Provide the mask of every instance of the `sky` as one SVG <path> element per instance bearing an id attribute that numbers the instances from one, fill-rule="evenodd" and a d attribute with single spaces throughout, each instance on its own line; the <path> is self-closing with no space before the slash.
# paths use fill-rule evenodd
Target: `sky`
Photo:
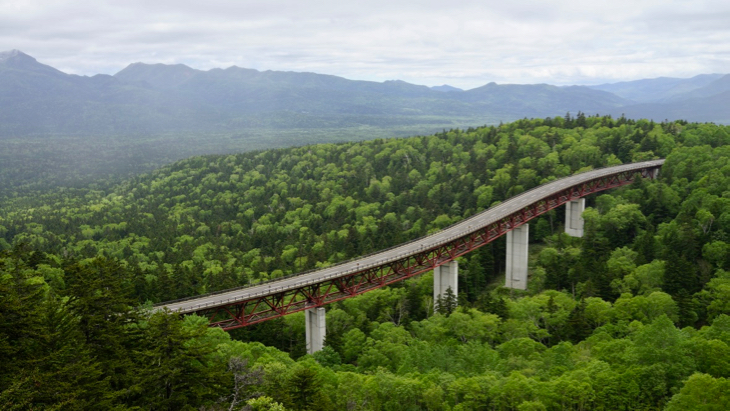
<path id="1" fill-rule="evenodd" d="M 20 50 L 66 73 L 83 75 L 114 74 L 133 62 L 176 64 L 181 63 L 197 69 L 225 68 L 234 65 L 247 68 L 331 74 L 355 80 L 399 80 L 431 86 L 446 84 L 470 90 L 490 82 L 521 84 L 597 84 L 663 76 L 684 78 L 707 73 L 730 73 L 730 1 L 726 0 L 550 0 L 463 0 L 263 0 L 116 0 L 0 0 L 0 51 Z"/>

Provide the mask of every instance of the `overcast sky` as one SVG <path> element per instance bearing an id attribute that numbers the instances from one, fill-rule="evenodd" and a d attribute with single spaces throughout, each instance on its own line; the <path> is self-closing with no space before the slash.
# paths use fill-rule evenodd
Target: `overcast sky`
<path id="1" fill-rule="evenodd" d="M 493 81 L 500 83 L 594 84 L 663 76 L 688 77 L 705 73 L 730 73 L 730 0 L 611 0 L 593 1 L 481 0 L 477 1 L 329 0 L 116 0 L 0 0 L 0 51 L 18 49 L 64 72 L 85 75 L 114 74 L 132 62 L 183 64 L 199 69 L 235 66 L 265 70 L 308 71 L 341 76 L 350 79 L 382 81 L 396 79 L 432 86 L 446 84 L 469 89 Z"/>

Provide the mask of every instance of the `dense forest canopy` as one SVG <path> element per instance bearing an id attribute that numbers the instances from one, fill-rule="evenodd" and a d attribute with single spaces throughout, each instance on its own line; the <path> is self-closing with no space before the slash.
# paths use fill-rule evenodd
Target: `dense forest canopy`
<path id="1" fill-rule="evenodd" d="M 0 402 L 4 408 L 101 409 L 364 409 L 502 410 L 619 409 L 728 409 L 730 398 L 730 127 L 682 122 L 657 122 L 581 115 L 521 121 L 498 126 L 446 131 L 434 135 L 189 158 L 109 188 L 61 188 L 5 199 L 0 218 L 0 358 L 7 367 L 0 372 Z M 206 319 L 145 312 L 144 305 L 270 279 L 342 261 L 430 233 L 542 183 L 588 169 L 655 158 L 667 158 L 658 180 L 638 180 L 629 186 L 589 198 L 584 238 L 562 235 L 563 210 L 555 210 L 532 222 L 529 291 L 503 289 L 504 241 L 498 241 L 460 259 L 459 301 L 442 313 L 434 313 L 429 275 L 328 306 L 326 349 L 312 356 L 304 355 L 304 323 L 301 313 L 229 333 L 206 327 Z"/>

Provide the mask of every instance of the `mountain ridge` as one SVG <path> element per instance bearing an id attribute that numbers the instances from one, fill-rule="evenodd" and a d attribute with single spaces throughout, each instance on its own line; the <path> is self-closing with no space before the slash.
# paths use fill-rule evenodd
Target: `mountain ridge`
<path id="1" fill-rule="evenodd" d="M 80 76 L 61 72 L 18 50 L 0 52 L 0 137 L 31 135 L 133 135 L 181 133 L 223 134 L 236 135 L 252 129 L 289 130 L 357 130 L 374 127 L 386 130 L 396 125 L 407 126 L 418 132 L 432 132 L 437 127 L 463 127 L 518 119 L 562 116 L 566 113 L 608 114 L 626 112 L 647 113 L 658 121 L 664 112 L 691 121 L 728 121 L 724 106 L 709 106 L 725 99 L 712 91 L 729 89 L 710 86 L 726 77 L 717 74 L 697 76 L 691 79 L 658 79 L 599 86 L 555 86 L 547 84 L 489 84 L 466 91 L 449 86 L 430 87 L 397 80 L 374 82 L 308 72 L 258 70 L 234 66 L 207 70 L 198 70 L 182 64 L 161 64 L 133 63 L 113 75 Z M 673 99 L 629 99 L 608 91 L 611 87 L 622 89 L 624 95 L 638 93 L 643 87 L 669 93 Z M 676 92 L 678 86 L 686 93 Z"/>
<path id="2" fill-rule="evenodd" d="M 607 91 L 629 100 L 633 100 L 638 103 L 661 102 L 673 98 L 680 98 L 684 94 L 700 88 L 704 87 L 723 76 L 722 74 L 712 73 L 714 74 L 702 74 L 685 79 L 681 78 L 663 77 L 648 79 L 601 84 L 587 87 L 599 90 Z"/>

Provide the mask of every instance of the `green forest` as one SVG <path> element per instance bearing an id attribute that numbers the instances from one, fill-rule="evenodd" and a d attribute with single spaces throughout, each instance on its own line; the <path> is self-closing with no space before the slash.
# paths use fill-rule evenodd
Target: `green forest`
<path id="1" fill-rule="evenodd" d="M 193 157 L 114 184 L 70 187 L 39 183 L 0 198 L 0 407 L 7 410 L 594 410 L 730 410 L 730 126 L 590 116 L 580 113 L 420 136 Z M 344 261 L 437 231 L 537 185 L 594 168 L 666 157 L 657 180 L 638 179 L 630 185 L 588 197 L 583 239 L 563 234 L 563 207 L 531 221 L 529 287 L 526 292 L 504 288 L 505 240 L 501 239 L 459 259 L 459 302 L 434 313 L 431 273 L 327 306 L 326 349 L 306 355 L 303 312 L 228 332 L 208 327 L 206 318 L 151 311 L 155 303 L 264 281 Z"/>

